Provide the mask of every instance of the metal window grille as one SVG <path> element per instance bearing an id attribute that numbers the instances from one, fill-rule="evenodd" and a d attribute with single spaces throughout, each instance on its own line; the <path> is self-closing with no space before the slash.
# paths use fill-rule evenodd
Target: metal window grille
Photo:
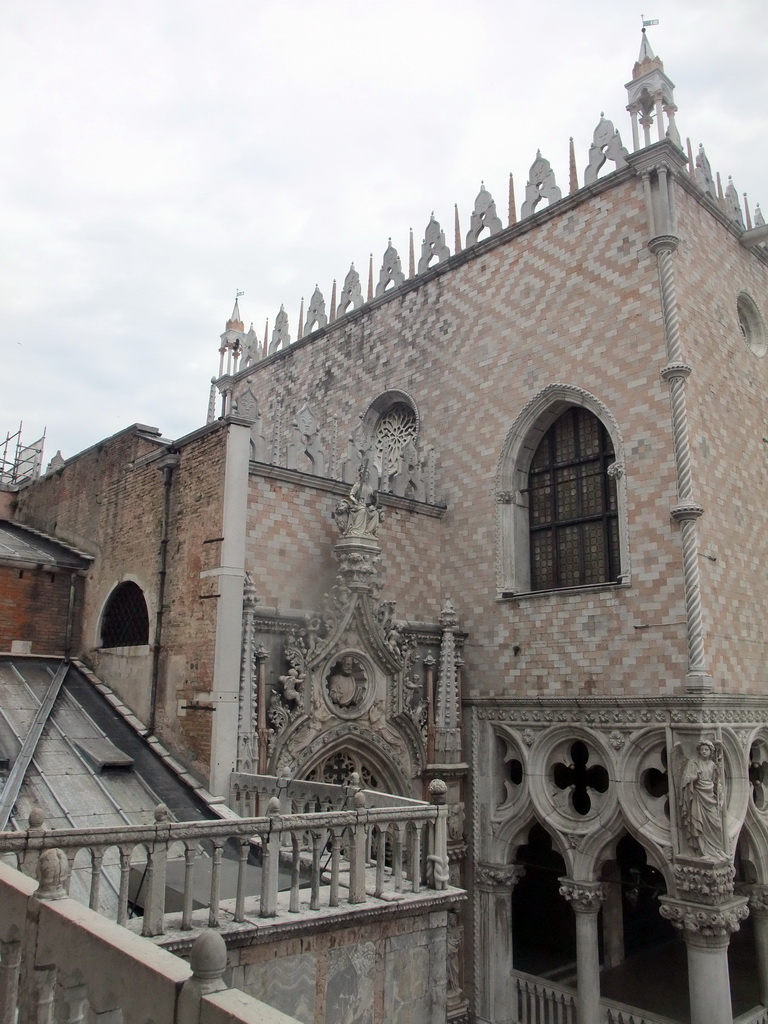
<path id="1" fill-rule="evenodd" d="M 149 641 L 149 618 L 146 602 L 141 588 L 130 580 L 118 585 L 113 591 L 109 598 L 103 614 L 101 636 L 101 647 L 108 648 L 141 645 L 146 645 Z"/>
<path id="2" fill-rule="evenodd" d="M 590 411 L 573 406 L 560 416 L 544 435 L 534 455 L 529 474 L 529 511 L 532 590 L 554 589 L 610 582 L 618 577 L 620 569 L 616 483 L 607 473 L 608 466 L 616 459 L 611 439 L 601 422 Z"/>

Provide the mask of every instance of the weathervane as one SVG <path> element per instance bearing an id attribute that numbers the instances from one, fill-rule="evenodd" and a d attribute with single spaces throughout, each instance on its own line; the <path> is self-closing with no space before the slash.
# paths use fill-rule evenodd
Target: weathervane
<path id="1" fill-rule="evenodd" d="M 244 291 L 238 290 L 236 290 L 236 299 L 244 295 Z"/>
<path id="2" fill-rule="evenodd" d="M 645 19 L 645 15 L 641 13 L 642 27 L 644 33 L 646 28 L 660 24 L 658 19 Z"/>

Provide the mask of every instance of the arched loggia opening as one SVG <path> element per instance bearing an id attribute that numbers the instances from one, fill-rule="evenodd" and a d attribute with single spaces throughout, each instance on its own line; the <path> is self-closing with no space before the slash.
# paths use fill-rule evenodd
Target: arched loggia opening
<path id="1" fill-rule="evenodd" d="M 528 835 L 528 842 L 517 850 L 517 863 L 526 868 L 512 894 L 513 965 L 515 969 L 531 974 L 563 980 L 574 975 L 576 954 L 574 916 L 568 904 L 559 894 L 560 878 L 567 874 L 566 865 L 561 855 L 553 848 L 552 839 L 539 824 L 534 824 Z"/>

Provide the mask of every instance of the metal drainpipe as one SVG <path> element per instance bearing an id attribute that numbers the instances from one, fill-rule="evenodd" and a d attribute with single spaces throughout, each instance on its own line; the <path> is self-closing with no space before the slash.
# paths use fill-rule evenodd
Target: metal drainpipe
<path id="1" fill-rule="evenodd" d="M 171 450 L 160 463 L 163 473 L 163 505 L 158 576 L 158 599 L 153 648 L 150 699 L 149 731 L 154 734 L 156 721 L 156 707 L 162 634 L 165 587 L 167 571 L 167 557 L 170 511 L 170 501 L 173 470 L 179 463 L 179 455 Z"/>
<path id="2" fill-rule="evenodd" d="M 73 571 L 70 575 L 70 581 L 68 605 L 65 639 L 64 656 L 66 660 L 70 660 L 73 628 L 73 623 L 75 596 L 75 585 L 77 573 Z"/>

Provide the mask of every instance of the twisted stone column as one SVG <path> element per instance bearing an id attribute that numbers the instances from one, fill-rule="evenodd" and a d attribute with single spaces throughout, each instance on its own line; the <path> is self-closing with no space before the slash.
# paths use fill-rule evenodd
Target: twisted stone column
<path id="1" fill-rule="evenodd" d="M 577 990 L 577 1024 L 596 1024 L 600 1019 L 600 992 L 598 927 L 597 918 L 605 896 L 601 883 L 576 881 L 562 877 L 559 893 L 572 905 L 576 920 Z"/>
<path id="2" fill-rule="evenodd" d="M 479 863 L 476 869 L 475 882 L 479 907 L 479 947 L 475 961 L 484 976 L 475 978 L 477 1024 L 517 1024 L 518 1018 L 513 975 L 512 892 L 525 870 L 522 865 L 508 864 L 501 865 Z"/>
<path id="3" fill-rule="evenodd" d="M 671 512 L 673 519 L 681 524 L 688 649 L 687 689 L 691 692 L 699 692 L 711 689 L 711 680 L 706 671 L 696 520 L 703 514 L 703 508 L 693 497 L 691 454 L 686 405 L 686 381 L 692 369 L 683 361 L 677 302 L 673 255 L 680 240 L 673 234 L 660 234 L 650 239 L 649 248 L 657 258 L 668 362 L 661 372 L 662 378 L 669 383 L 677 480 L 677 501 Z M 666 192 L 666 173 L 660 181 Z"/>

